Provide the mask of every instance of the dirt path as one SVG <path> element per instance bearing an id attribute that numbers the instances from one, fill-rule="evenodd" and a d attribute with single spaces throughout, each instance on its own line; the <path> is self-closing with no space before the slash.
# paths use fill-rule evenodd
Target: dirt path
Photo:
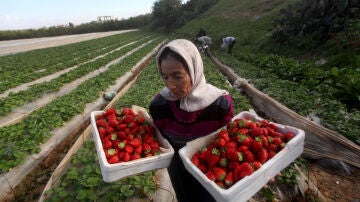
<path id="1" fill-rule="evenodd" d="M 94 39 L 127 32 L 136 30 L 121 30 L 119 31 L 113 31 L 105 32 L 91 33 L 74 35 L 70 35 L 53 37 L 46 37 L 30 39 L 9 40 L 5 41 L 0 41 L 0 56 L 22 52 L 39 49 L 58 46 L 73 43 Z"/>

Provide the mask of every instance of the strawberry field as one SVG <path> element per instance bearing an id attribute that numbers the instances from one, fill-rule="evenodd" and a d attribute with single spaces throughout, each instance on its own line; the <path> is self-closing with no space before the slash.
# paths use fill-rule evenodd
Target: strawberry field
<path id="1" fill-rule="evenodd" d="M 3 190 L 10 190 L 2 192 L 1 197 L 27 201 L 38 200 L 44 184 L 54 168 L 54 164 L 41 171 L 45 165 L 38 166 L 50 153 L 69 136 L 72 140 L 68 141 L 64 153 L 89 123 L 89 112 L 103 109 L 110 102 L 102 98 L 105 92 L 122 90 L 129 82 L 134 82 L 125 94 L 113 100 L 112 108 L 121 109 L 136 105 L 147 109 L 152 97 L 162 89 L 164 84 L 157 72 L 153 53 L 167 38 L 151 33 L 131 32 L 69 45 L 27 52 L 0 57 L 0 105 L 1 109 L 0 116 L 0 171 Z M 359 124 L 360 116 L 358 111 L 348 111 L 345 106 L 330 97 L 321 89 L 313 90 L 304 85 L 279 77 L 271 67 L 263 68 L 264 61 L 253 61 L 242 56 L 231 57 L 221 52 L 213 52 L 222 62 L 234 68 L 239 75 L 250 80 L 257 88 L 303 116 L 315 113 L 321 116 L 323 125 L 342 134 L 354 142 L 359 143 Z M 62 176 L 59 184 L 46 191 L 46 201 L 70 201 L 75 199 L 79 201 L 122 201 L 134 197 L 146 198 L 161 187 L 156 180 L 154 171 L 136 175 L 111 183 L 104 182 L 101 173 L 94 143 L 91 136 L 79 150 L 71 156 L 71 162 Z M 211 60 L 203 55 L 206 80 L 210 83 L 229 91 L 233 98 L 235 114 L 254 108 L 247 98 L 236 90 L 232 86 Z M 24 189 L 17 188 L 32 170 L 36 170 L 34 175 L 39 179 L 37 183 L 27 181 Z M 148 57 L 150 62 L 139 72 L 133 68 L 139 65 Z M 282 180 L 293 183 L 295 174 L 283 175 Z M 61 161 L 62 153 L 56 161 Z M 15 177 L 20 172 L 22 177 Z M 270 59 L 262 58 L 269 63 Z"/>

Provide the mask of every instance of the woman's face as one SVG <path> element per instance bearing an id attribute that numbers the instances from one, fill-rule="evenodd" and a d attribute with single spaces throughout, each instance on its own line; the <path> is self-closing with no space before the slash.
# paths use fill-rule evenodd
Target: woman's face
<path id="1" fill-rule="evenodd" d="M 180 99 L 184 97 L 189 93 L 192 88 L 192 86 L 191 79 L 186 67 L 181 62 L 177 60 L 173 57 L 168 55 L 168 56 L 163 59 L 160 64 L 160 72 L 165 84 L 170 91 L 171 91 L 173 95 Z"/>

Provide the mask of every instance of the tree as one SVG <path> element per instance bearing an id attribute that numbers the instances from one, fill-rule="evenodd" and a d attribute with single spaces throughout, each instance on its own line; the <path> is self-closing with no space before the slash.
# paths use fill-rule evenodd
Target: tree
<path id="1" fill-rule="evenodd" d="M 178 19 L 180 15 L 181 7 L 182 5 L 181 0 L 159 0 L 154 3 L 153 8 L 152 27 L 156 29 L 157 28 L 161 28 L 161 27 L 165 30 L 162 30 L 168 33 L 176 29 L 179 21 Z"/>

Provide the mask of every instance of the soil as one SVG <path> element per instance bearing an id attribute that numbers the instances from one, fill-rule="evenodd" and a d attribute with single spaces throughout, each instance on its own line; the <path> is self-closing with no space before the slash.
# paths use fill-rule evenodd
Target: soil
<path id="1" fill-rule="evenodd" d="M 336 173 L 332 172 L 324 171 L 319 165 L 313 164 L 308 167 L 309 171 L 309 177 L 311 180 L 317 187 L 326 199 L 330 202 L 359 202 L 360 200 L 360 168 L 351 174 L 346 176 L 340 175 Z"/>

